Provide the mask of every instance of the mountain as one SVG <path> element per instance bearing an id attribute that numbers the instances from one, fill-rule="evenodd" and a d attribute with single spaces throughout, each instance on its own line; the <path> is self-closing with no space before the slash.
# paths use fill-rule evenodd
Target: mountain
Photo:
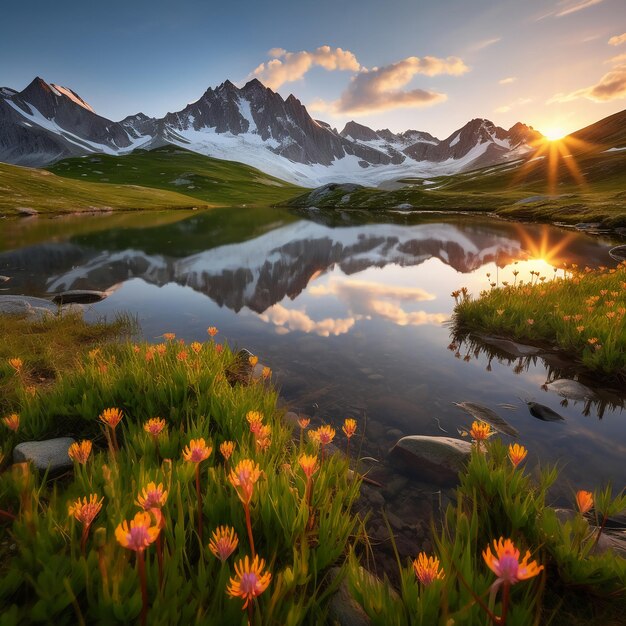
<path id="1" fill-rule="evenodd" d="M 447 174 L 519 158 L 532 150 L 531 143 L 542 136 L 532 128 L 519 123 L 506 131 L 487 120 L 475 119 L 442 141 L 426 132 L 411 130 L 397 134 L 385 129 L 375 131 L 352 120 L 339 132 L 326 123 L 312 118 L 303 104 L 291 94 L 286 100 L 254 78 L 239 89 L 230 80 L 208 90 L 196 101 L 162 118 L 151 118 L 140 112 L 115 123 L 100 116 L 73 90 L 36 78 L 21 93 L 9 88 L 0 88 L 0 160 L 14 164 L 42 166 L 66 157 L 98 153 L 123 154 L 138 148 L 150 149 L 172 143 L 205 155 L 247 164 L 285 180 L 312 187 L 327 182 L 365 182 L 371 185 L 403 177 Z"/>

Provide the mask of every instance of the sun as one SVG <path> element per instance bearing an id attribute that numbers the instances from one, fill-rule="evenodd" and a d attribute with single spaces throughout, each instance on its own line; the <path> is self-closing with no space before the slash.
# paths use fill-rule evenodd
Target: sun
<path id="1" fill-rule="evenodd" d="M 556 127 L 551 127 L 542 132 L 543 134 L 548 141 L 557 141 L 565 137 L 567 133 L 563 129 Z"/>

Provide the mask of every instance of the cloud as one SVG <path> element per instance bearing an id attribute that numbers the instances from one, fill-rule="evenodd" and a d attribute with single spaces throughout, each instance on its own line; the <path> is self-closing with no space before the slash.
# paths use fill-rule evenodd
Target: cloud
<path id="1" fill-rule="evenodd" d="M 607 73 L 594 85 L 574 91 L 568 94 L 558 93 L 548 100 L 546 104 L 569 102 L 580 98 L 584 98 L 596 102 L 605 102 L 626 97 L 626 62 L 613 68 Z"/>
<path id="2" fill-rule="evenodd" d="M 443 74 L 452 75 L 460 75 L 470 70 L 459 57 L 440 58 L 427 56 L 422 58 L 410 57 L 384 67 L 368 69 L 364 68 L 352 78 L 347 88 L 337 101 L 329 103 L 318 100 L 309 105 L 314 110 L 335 113 L 361 114 L 378 112 L 403 107 L 428 106 L 447 99 L 446 95 L 435 91 L 420 89 L 402 90 L 418 73 L 430 77 Z"/>
<path id="3" fill-rule="evenodd" d="M 469 48 L 473 51 L 477 51 L 482 50 L 488 47 L 501 41 L 502 37 L 495 37 L 497 38 L 488 39 L 480 42 Z"/>
<path id="4" fill-rule="evenodd" d="M 555 17 L 563 17 L 595 5 L 600 3 L 604 0 L 561 0 L 558 5 L 562 7 L 554 13 Z"/>
<path id="5" fill-rule="evenodd" d="M 289 52 L 281 48 L 272 48 L 267 54 L 273 59 L 265 63 L 261 63 L 251 74 L 272 89 L 276 89 L 285 83 L 300 80 L 313 66 L 318 66 L 330 71 L 341 70 L 358 71 L 361 67 L 355 55 L 350 51 L 328 46 L 322 46 L 313 51 Z"/>
<path id="6" fill-rule="evenodd" d="M 610 64 L 617 64 L 626 63 L 626 53 L 622 53 L 605 61 L 605 63 Z"/>
<path id="7" fill-rule="evenodd" d="M 625 33 L 611 37 L 608 41 L 608 44 L 613 46 L 617 46 L 623 44 L 621 43 L 626 43 L 626 31 Z"/>
<path id="8" fill-rule="evenodd" d="M 278 334 L 284 334 L 291 331 L 299 331 L 307 333 L 314 333 L 323 337 L 336 336 L 347 333 L 353 327 L 357 320 L 354 316 L 342 319 L 327 318 L 320 321 L 315 321 L 303 311 L 295 309 L 288 309 L 280 304 L 275 304 L 269 308 L 259 316 L 261 320 L 276 325 Z"/>
<path id="9" fill-rule="evenodd" d="M 511 109 L 519 107 L 527 104 L 533 101 L 532 98 L 518 98 L 518 99 L 506 105 L 501 106 L 495 109 L 494 112 L 499 113 L 504 113 L 510 111 Z"/>
<path id="10" fill-rule="evenodd" d="M 407 287 L 390 285 L 386 285 L 369 281 L 353 280 L 349 282 L 335 278 L 331 278 L 327 285 L 314 285 L 309 289 L 309 293 L 316 296 L 335 295 L 344 295 L 351 294 L 356 295 L 365 294 L 369 297 L 386 298 L 391 298 L 402 301 L 429 301 L 435 299 L 435 295 L 424 290 L 418 287 Z"/>
<path id="11" fill-rule="evenodd" d="M 511 84 L 517 80 L 517 77 L 507 77 L 500 80 L 499 79 L 499 84 L 504 85 Z"/>

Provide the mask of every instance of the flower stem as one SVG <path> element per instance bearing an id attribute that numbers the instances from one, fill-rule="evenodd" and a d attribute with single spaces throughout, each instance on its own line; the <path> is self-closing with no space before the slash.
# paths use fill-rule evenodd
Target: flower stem
<path id="1" fill-rule="evenodd" d="M 89 526 L 87 525 L 83 527 L 83 529 L 81 539 L 81 550 L 82 556 L 86 558 L 86 544 L 88 536 L 89 530 Z"/>
<path id="2" fill-rule="evenodd" d="M 502 613 L 499 622 L 501 626 L 505 626 L 506 622 L 509 604 L 510 583 L 504 581 L 503 586 Z"/>
<path id="3" fill-rule="evenodd" d="M 596 547 L 598 544 L 599 540 L 607 521 L 607 515 L 605 514 L 602 521 L 601 526 L 600 526 L 592 548 L 592 549 Z"/>
<path id="4" fill-rule="evenodd" d="M 249 504 L 244 502 L 244 506 L 246 521 L 247 530 L 252 556 L 253 560 L 256 555 L 255 550 L 250 517 Z"/>
<path id="5" fill-rule="evenodd" d="M 137 558 L 139 573 L 141 590 L 142 602 L 141 621 L 141 625 L 145 626 L 147 617 L 148 606 L 148 602 L 146 578 L 145 563 L 143 550 L 137 550 Z"/>
<path id="6" fill-rule="evenodd" d="M 347 439 L 346 450 L 346 456 L 348 459 L 349 461 L 350 455 L 349 457 L 349 452 L 350 438 Z"/>
<path id="7" fill-rule="evenodd" d="M 252 626 L 253 622 L 254 613 L 253 612 L 253 605 L 252 601 L 249 601 L 248 606 L 248 626 Z"/>
<path id="8" fill-rule="evenodd" d="M 3 516 L 10 520 L 15 520 L 16 518 L 17 517 L 13 514 L 7 511 L 0 509 L 0 516 Z"/>
<path id="9" fill-rule="evenodd" d="M 196 480 L 196 487 L 198 506 L 198 528 L 199 540 L 202 547 L 203 541 L 203 530 L 202 507 L 202 496 L 200 486 L 200 464 L 196 462 L 196 472 L 195 476 Z"/>

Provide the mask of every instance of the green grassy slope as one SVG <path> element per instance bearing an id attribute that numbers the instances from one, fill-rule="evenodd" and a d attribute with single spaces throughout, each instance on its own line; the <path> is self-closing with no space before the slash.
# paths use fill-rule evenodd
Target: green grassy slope
<path id="1" fill-rule="evenodd" d="M 341 188 L 313 201 L 309 193 L 296 197 L 288 203 L 290 207 L 349 208 L 383 209 L 410 204 L 414 209 L 481 211 L 495 212 L 502 215 L 548 221 L 580 222 L 598 221 L 613 226 L 626 225 L 626 151 L 603 152 L 586 150 L 581 152 L 572 151 L 572 156 L 553 158 L 551 168 L 549 155 L 535 161 L 511 163 L 450 176 L 429 177 L 428 181 L 407 178 L 402 181 L 406 186 L 394 191 L 366 188 L 348 194 Z"/>
<path id="2" fill-rule="evenodd" d="M 57 176 L 48 171 L 8 165 L 0 162 L 0 215 L 13 215 L 18 213 L 17 208 L 32 208 L 42 213 L 61 213 L 116 209 L 136 210 L 157 209 L 203 208 L 210 205 L 195 198 L 172 191 L 125 185 L 87 182 L 83 180 L 72 180 Z"/>
<path id="3" fill-rule="evenodd" d="M 301 188 L 266 174 L 256 169 L 241 163 L 211 158 L 174 146 L 166 146 L 149 151 L 139 150 L 124 156 L 95 155 L 91 157 L 73 158 L 60 161 L 49 168 L 53 173 L 67 178 L 112 184 L 138 185 L 182 193 L 212 205 L 227 206 L 268 206 L 288 199 L 301 192 Z"/>

